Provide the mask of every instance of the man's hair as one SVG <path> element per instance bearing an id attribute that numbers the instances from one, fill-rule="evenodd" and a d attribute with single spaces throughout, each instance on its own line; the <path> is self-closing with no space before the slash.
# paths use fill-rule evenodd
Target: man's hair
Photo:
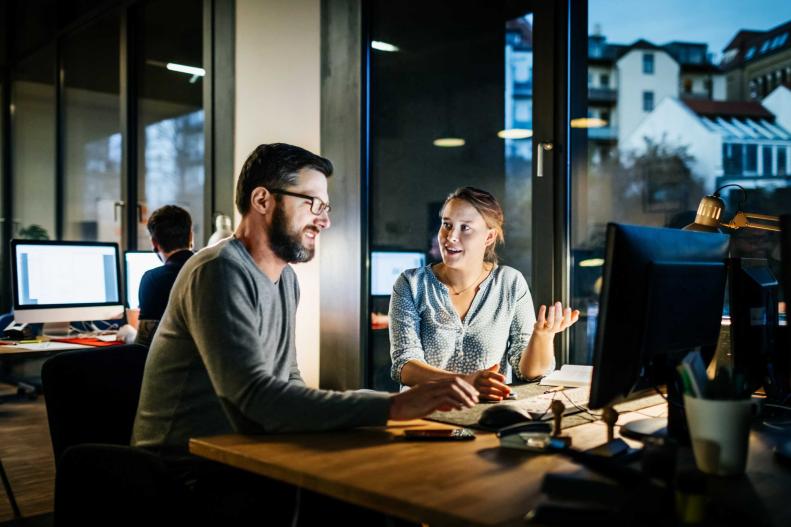
<path id="1" fill-rule="evenodd" d="M 151 237 L 157 244 L 163 252 L 170 252 L 177 249 L 189 249 L 192 224 L 191 215 L 184 209 L 175 205 L 166 205 L 152 212 L 147 222 L 147 228 Z"/>
<path id="2" fill-rule="evenodd" d="M 322 173 L 327 177 L 332 176 L 333 166 L 329 160 L 296 146 L 282 143 L 260 144 L 249 156 L 243 166 L 237 182 L 236 193 L 236 206 L 240 214 L 244 215 L 249 211 L 252 192 L 259 187 L 263 187 L 268 190 L 283 189 L 296 183 L 298 171 L 306 168 L 314 169 Z"/>

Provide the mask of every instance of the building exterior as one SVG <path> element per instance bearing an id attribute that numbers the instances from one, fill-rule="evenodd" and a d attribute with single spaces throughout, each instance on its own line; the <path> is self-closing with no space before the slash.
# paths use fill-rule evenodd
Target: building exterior
<path id="1" fill-rule="evenodd" d="M 720 65 L 726 75 L 727 93 L 727 100 L 761 100 L 780 85 L 791 86 L 791 20 L 767 31 L 740 30 L 724 49 L 722 61 Z"/>
<path id="2" fill-rule="evenodd" d="M 791 89 L 779 85 L 762 103 L 755 101 L 717 101 L 669 97 L 665 99 L 640 124 L 620 147 L 626 151 L 639 152 L 646 147 L 646 139 L 674 147 L 684 147 L 693 158 L 690 168 L 695 176 L 701 181 L 706 192 L 711 192 L 724 184 L 737 183 L 746 189 L 787 187 L 791 185 Z"/>
<path id="3" fill-rule="evenodd" d="M 629 45 L 608 43 L 602 34 L 594 34 L 589 37 L 588 52 L 588 87 L 589 117 L 601 119 L 606 123 L 603 127 L 589 129 L 589 140 L 599 144 L 598 150 L 626 141 L 642 121 L 667 97 L 684 97 L 700 99 L 725 100 L 725 81 L 721 69 L 712 62 L 707 44 L 674 41 L 660 46 L 643 39 L 638 40 Z"/>

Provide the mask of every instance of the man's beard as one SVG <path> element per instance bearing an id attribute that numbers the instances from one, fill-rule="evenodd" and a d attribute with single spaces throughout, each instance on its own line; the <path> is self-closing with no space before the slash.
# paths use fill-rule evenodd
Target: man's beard
<path id="1" fill-rule="evenodd" d="M 290 232 L 288 219 L 281 205 L 275 208 L 269 234 L 269 239 L 270 247 L 277 256 L 283 260 L 290 263 L 297 263 L 306 262 L 312 259 L 315 252 L 315 248 L 309 248 L 304 246 L 301 241 L 304 230 L 296 232 Z M 315 233 L 320 232 L 315 227 L 310 226 L 306 229 L 313 229 Z"/>

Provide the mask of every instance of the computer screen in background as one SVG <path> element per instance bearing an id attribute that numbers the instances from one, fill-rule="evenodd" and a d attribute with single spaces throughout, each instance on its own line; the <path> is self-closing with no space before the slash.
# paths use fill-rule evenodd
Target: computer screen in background
<path id="1" fill-rule="evenodd" d="M 123 316 L 123 305 L 121 300 L 119 254 L 118 246 L 114 243 L 12 240 L 11 247 L 14 314 L 16 322 L 60 322 L 115 319 Z"/>
<path id="2" fill-rule="evenodd" d="M 590 408 L 601 408 L 624 400 L 641 396 L 661 385 L 667 385 L 669 405 L 668 433 L 682 440 L 686 430 L 681 393 L 676 367 L 689 351 L 700 350 L 706 363 L 711 360 L 719 337 L 726 278 L 725 260 L 729 245 L 729 236 L 722 234 L 623 225 L 611 223 L 607 227 L 605 262 L 593 362 L 593 375 L 589 403 Z M 622 428 L 620 433 L 632 437 L 659 432 L 665 423 L 653 420 L 643 429 L 636 422 Z"/>
<path id="3" fill-rule="evenodd" d="M 378 296 L 391 295 L 393 286 L 399 275 L 405 270 L 424 266 L 426 261 L 425 253 L 414 251 L 371 251 L 371 295 Z"/>
<path id="4" fill-rule="evenodd" d="M 126 303 L 129 308 L 134 309 L 139 309 L 139 287 L 143 274 L 149 270 L 163 265 L 157 254 L 151 251 L 125 251 L 125 281 Z"/>

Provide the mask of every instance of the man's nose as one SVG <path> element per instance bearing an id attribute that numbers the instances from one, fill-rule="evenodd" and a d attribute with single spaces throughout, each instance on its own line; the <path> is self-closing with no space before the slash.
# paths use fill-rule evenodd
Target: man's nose
<path id="1" fill-rule="evenodd" d="M 328 211 L 325 209 L 318 215 L 313 223 L 321 229 L 326 229 L 331 226 L 331 222 Z"/>

